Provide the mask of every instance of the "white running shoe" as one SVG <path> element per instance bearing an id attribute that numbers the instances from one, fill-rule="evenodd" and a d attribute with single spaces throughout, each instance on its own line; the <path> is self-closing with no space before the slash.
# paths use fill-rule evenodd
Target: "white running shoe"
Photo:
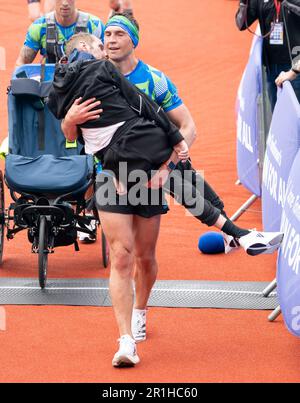
<path id="1" fill-rule="evenodd" d="M 136 345 L 135 340 L 129 335 L 123 335 L 119 340 L 118 338 L 119 345 L 119 349 L 115 355 L 112 361 L 112 365 L 115 367 L 128 367 L 133 366 L 139 363 L 140 360 L 137 354 Z"/>
<path id="2" fill-rule="evenodd" d="M 79 231 L 77 232 L 78 236 L 78 240 L 85 243 L 92 243 L 96 241 L 97 233 L 97 221 L 94 219 L 92 219 L 90 223 L 91 224 L 85 225 L 87 229 L 94 232 L 94 235 L 90 235 L 90 234 Z"/>
<path id="3" fill-rule="evenodd" d="M 234 237 L 223 232 L 224 243 L 225 249 L 225 254 L 227 254 L 234 250 L 237 250 L 240 246 L 240 245 L 237 239 L 234 238 Z"/>
<path id="4" fill-rule="evenodd" d="M 141 310 L 133 308 L 132 319 L 132 333 L 135 340 L 138 343 L 146 340 L 146 310 Z"/>
<path id="5" fill-rule="evenodd" d="M 251 231 L 250 233 L 238 239 L 238 241 L 240 244 L 249 255 L 254 256 L 262 254 L 271 254 L 278 250 L 280 246 L 284 236 L 284 234 L 280 232 L 265 232 Z"/>

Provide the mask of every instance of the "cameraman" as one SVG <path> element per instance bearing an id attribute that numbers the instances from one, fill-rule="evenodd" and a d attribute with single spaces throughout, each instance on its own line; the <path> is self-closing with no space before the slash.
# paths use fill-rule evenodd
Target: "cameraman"
<path id="1" fill-rule="evenodd" d="M 292 58 L 296 56 L 300 50 L 300 0 L 241 0 L 238 11 L 236 15 L 236 23 L 240 31 L 248 29 L 257 19 L 259 21 L 263 40 L 263 63 L 266 68 L 267 78 L 267 88 L 271 104 L 272 110 L 274 109 L 277 98 L 277 87 L 275 81 L 279 74 L 283 71 L 290 70 L 292 63 Z M 300 103 L 300 75 L 292 83 L 294 90 Z M 299 9 L 299 14 L 296 13 Z"/>

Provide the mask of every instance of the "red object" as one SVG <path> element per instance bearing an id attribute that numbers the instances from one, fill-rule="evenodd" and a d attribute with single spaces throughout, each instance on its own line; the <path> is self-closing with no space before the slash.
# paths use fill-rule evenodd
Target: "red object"
<path id="1" fill-rule="evenodd" d="M 280 13 L 281 9 L 281 2 L 278 0 L 274 0 L 274 4 L 276 9 L 276 22 L 280 21 L 279 20 Z"/>

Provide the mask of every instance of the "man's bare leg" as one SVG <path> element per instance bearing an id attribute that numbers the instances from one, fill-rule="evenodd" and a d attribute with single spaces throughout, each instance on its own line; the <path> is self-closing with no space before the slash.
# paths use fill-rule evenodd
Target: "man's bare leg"
<path id="1" fill-rule="evenodd" d="M 153 286 L 156 280 L 158 268 L 156 257 L 156 245 L 159 233 L 161 216 L 159 215 L 150 218 L 146 218 L 135 216 L 134 219 L 134 238 L 135 274 L 134 274 L 136 294 L 135 303 L 135 309 L 146 309 L 147 303 Z"/>
<path id="2" fill-rule="evenodd" d="M 134 241 L 133 230 L 133 215 L 118 214 L 100 211 L 99 213 L 102 227 L 106 236 L 110 247 L 111 263 L 110 286 L 110 292 L 115 315 L 119 330 L 120 336 L 128 334 L 132 337 L 131 328 L 131 320 L 133 305 L 133 262 L 133 245 Z"/>

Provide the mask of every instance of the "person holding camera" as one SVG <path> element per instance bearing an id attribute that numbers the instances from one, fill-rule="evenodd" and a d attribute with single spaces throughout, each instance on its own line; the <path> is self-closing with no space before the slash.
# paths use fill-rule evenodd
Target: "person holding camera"
<path id="1" fill-rule="evenodd" d="M 247 29 L 251 32 L 249 28 L 255 21 L 259 21 L 261 32 L 263 39 L 263 64 L 266 68 L 267 80 L 267 88 L 271 105 L 273 111 L 277 100 L 277 87 L 275 81 L 281 72 L 289 70 L 292 66 L 292 60 L 300 51 L 300 0 L 289 0 L 289 2 L 281 0 L 240 0 L 239 8 L 235 18 L 237 27 L 242 31 Z M 300 103 L 300 76 L 296 76 L 292 83 L 296 95 Z"/>

